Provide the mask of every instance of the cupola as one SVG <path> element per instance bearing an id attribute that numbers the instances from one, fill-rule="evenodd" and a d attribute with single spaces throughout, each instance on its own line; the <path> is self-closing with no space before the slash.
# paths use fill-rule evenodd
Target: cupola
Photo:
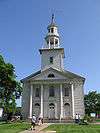
<path id="1" fill-rule="evenodd" d="M 59 48 L 59 40 L 58 27 L 55 22 L 54 19 L 54 14 L 52 14 L 51 24 L 50 25 L 49 24 L 47 28 L 48 32 L 45 38 L 45 43 L 44 48 L 48 48 L 51 49 L 55 48 Z"/>

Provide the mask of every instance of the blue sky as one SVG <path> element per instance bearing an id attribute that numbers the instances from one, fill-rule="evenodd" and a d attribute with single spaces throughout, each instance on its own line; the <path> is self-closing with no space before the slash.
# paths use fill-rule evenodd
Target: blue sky
<path id="1" fill-rule="evenodd" d="M 51 14 L 54 13 L 56 22 L 59 27 L 59 33 L 61 37 L 60 43 L 62 48 L 63 46 L 65 50 L 65 56 L 64 63 L 65 69 L 73 72 L 85 77 L 86 79 L 84 89 L 86 93 L 91 90 L 96 90 L 100 93 L 100 58 L 99 60 L 100 54 L 100 0 L 0 0 L 0 54 L 2 54 L 6 61 L 14 64 L 18 80 L 19 80 L 36 71 L 40 69 L 40 57 L 38 49 L 41 48 L 44 43 L 44 38 L 47 32 L 47 27 L 51 20 Z"/>

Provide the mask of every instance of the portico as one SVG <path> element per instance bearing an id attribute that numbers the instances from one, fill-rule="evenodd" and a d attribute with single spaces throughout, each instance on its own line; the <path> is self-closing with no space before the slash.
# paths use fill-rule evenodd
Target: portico
<path id="1" fill-rule="evenodd" d="M 40 113 L 38 115 L 39 115 L 44 118 L 59 119 L 63 119 L 69 117 L 73 117 L 74 111 L 73 113 L 74 109 L 73 103 L 74 99 L 73 101 L 74 96 L 72 90 L 73 92 L 73 87 L 71 83 L 70 86 L 70 91 L 69 89 L 70 93 L 69 96 L 65 96 L 65 94 L 64 89 L 68 89 L 63 86 L 67 84 L 63 82 L 61 83 L 60 81 L 60 83 L 56 81 L 54 83 L 50 82 L 43 82 L 43 80 L 41 84 L 41 82 L 36 83 L 38 82 L 31 83 L 30 98 L 29 114 L 29 118 L 31 118 L 33 114 L 37 114 L 34 109 L 36 108 L 31 107 L 37 104 L 40 105 Z M 40 92 L 40 97 L 39 95 L 38 100 L 36 99 L 35 95 L 32 94 L 37 92 L 33 91 L 38 87 L 35 86 L 39 86 Z M 49 95 L 50 91 L 49 93 L 50 86 L 55 87 L 53 88 L 56 94 L 53 94 L 55 95 L 50 97 Z M 44 93 L 45 89 L 47 91 L 46 94 L 47 96 L 48 94 L 47 101 L 48 99 L 48 103 L 45 98 L 46 97 L 45 95 L 45 91 Z M 58 94 L 56 93 L 57 91 L 55 90 L 58 90 L 59 93 Z M 47 105 L 46 108 L 44 108 L 45 104 Z M 48 91 L 46 89 L 47 85 L 48 87 Z M 69 105 L 69 109 L 67 106 L 65 105 Z M 73 109 L 71 109 L 71 106 L 73 106 Z M 59 109 L 59 114 L 57 113 L 58 111 Z M 67 83 L 68 85 L 70 84 L 68 83 Z M 65 113 L 66 115 L 66 116 L 64 115 Z M 71 97 L 71 101 L 70 99 Z M 40 116 L 36 116 L 38 117 Z M 46 112 L 48 113 L 45 113 Z"/>

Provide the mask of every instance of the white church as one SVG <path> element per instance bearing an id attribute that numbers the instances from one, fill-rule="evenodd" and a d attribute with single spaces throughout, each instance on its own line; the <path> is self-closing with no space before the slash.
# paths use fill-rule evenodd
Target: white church
<path id="1" fill-rule="evenodd" d="M 33 113 L 34 115 L 35 113 L 36 117 L 42 116 L 44 120 L 51 120 L 49 119 L 58 120 L 64 120 L 73 119 L 75 118 L 75 114 L 80 114 L 81 117 L 83 117 L 85 112 L 84 111 L 84 86 L 85 78 L 80 76 L 80 75 L 75 74 L 64 69 L 63 61 L 65 56 L 64 52 L 64 48 L 61 47 L 59 34 L 58 31 L 58 27 L 54 21 L 54 15 L 52 15 L 52 19 L 50 24 L 47 28 L 48 32 L 45 38 L 45 42 L 44 46 L 40 49 L 39 50 L 41 58 L 41 70 L 38 71 L 21 80 L 23 84 L 22 105 L 22 115 L 24 119 L 32 118 Z"/>

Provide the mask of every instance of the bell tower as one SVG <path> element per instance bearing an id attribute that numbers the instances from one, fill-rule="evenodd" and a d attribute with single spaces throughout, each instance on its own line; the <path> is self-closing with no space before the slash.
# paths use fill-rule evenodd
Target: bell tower
<path id="1" fill-rule="evenodd" d="M 54 14 L 52 14 L 51 22 L 50 25 L 48 25 L 47 29 L 48 31 L 45 38 L 45 42 L 42 48 L 42 49 L 39 50 L 41 55 L 41 71 L 43 71 L 51 67 L 58 70 L 62 71 L 63 69 L 63 64 L 64 52 L 64 48 L 60 48 L 60 39 L 58 31 L 58 27 L 55 22 L 54 19 Z"/>

